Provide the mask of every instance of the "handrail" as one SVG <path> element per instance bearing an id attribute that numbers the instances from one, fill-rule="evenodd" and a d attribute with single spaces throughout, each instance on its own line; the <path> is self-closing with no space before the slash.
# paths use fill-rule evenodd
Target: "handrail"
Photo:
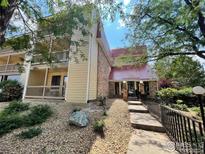
<path id="1" fill-rule="evenodd" d="M 27 88 L 51 88 L 49 87 L 53 88 L 57 88 L 60 87 L 58 88 L 64 87 L 66 86 L 27 86 Z"/>

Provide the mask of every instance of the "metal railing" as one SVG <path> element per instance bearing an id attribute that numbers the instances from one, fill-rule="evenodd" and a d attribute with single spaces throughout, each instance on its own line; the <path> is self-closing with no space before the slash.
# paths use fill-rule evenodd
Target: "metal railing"
<path id="1" fill-rule="evenodd" d="M 167 134 L 170 138 L 175 144 L 175 149 L 182 153 L 195 153 L 200 154 L 204 153 L 204 140 L 203 142 L 204 134 L 203 124 L 202 122 L 187 115 L 179 111 L 177 111 L 173 109 L 163 105 L 161 105 L 161 121 L 165 129 Z"/>
<path id="2" fill-rule="evenodd" d="M 1 74 L 3 72 L 18 72 L 18 65 L 14 64 L 7 64 L 3 65 L 0 65 L 0 70 Z"/>
<path id="3" fill-rule="evenodd" d="M 63 51 L 64 52 L 52 52 L 51 55 L 54 59 L 55 60 L 53 61 L 58 63 L 68 61 L 68 57 L 67 52 Z M 46 63 L 45 59 L 41 56 L 43 55 L 37 54 L 39 55 L 34 55 L 32 61 L 33 64 Z"/>
<path id="4" fill-rule="evenodd" d="M 65 86 L 28 86 L 26 92 L 26 97 L 31 98 L 49 98 L 60 99 L 64 99 L 65 95 Z"/>

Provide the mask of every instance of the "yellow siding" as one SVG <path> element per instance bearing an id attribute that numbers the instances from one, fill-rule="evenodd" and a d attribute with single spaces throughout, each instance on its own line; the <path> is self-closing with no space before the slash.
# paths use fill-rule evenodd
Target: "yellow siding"
<path id="1" fill-rule="evenodd" d="M 87 62 L 89 47 L 89 36 L 84 36 L 84 37 L 78 34 L 78 32 L 76 32 L 76 34 L 73 39 L 74 40 L 84 39 L 87 43 L 80 47 L 79 46 L 76 52 L 75 52 L 75 47 L 73 47 L 74 50 L 71 51 L 74 51 L 70 55 L 69 65 L 68 70 L 68 82 L 66 92 L 66 99 L 68 102 L 75 103 L 86 103 L 87 99 L 87 86 L 88 68 L 88 60 Z M 83 57 L 81 56 L 83 53 Z"/>
<path id="2" fill-rule="evenodd" d="M 89 98 L 87 99 L 92 100 L 93 100 L 97 98 L 97 69 L 98 65 L 97 67 L 98 53 L 98 44 L 96 38 L 97 27 L 96 25 L 93 29 L 93 33 L 92 40 L 90 43 L 91 52 L 90 57 L 90 73 L 89 88 L 88 86 L 89 90 Z"/>
<path id="3" fill-rule="evenodd" d="M 87 85 L 87 79 L 88 67 L 88 63 L 86 62 L 82 63 L 74 63 L 69 65 L 69 69 L 68 74 L 69 74 L 68 79 L 67 93 L 66 98 L 67 101 L 73 103 L 86 103 Z"/>

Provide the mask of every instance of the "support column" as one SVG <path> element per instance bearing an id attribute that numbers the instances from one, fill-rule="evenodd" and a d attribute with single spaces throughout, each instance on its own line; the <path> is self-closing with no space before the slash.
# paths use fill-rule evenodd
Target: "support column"
<path id="1" fill-rule="evenodd" d="M 121 86 L 121 82 L 119 82 L 119 94 L 121 98 L 122 91 Z"/>
<path id="2" fill-rule="evenodd" d="M 47 80 L 48 72 L 48 68 L 46 68 L 45 78 L 44 79 L 43 92 L 43 98 L 45 95 L 45 91 Z"/>
<path id="3" fill-rule="evenodd" d="M 6 73 L 7 69 L 10 59 L 11 55 L 9 55 L 7 59 L 6 68 L 5 66 L 5 71 Z"/>
<path id="4" fill-rule="evenodd" d="M 30 62 L 26 65 L 28 65 L 26 69 L 26 74 L 24 87 L 23 94 L 23 101 L 25 99 L 28 85 L 29 78 L 30 74 L 31 62 Z"/>

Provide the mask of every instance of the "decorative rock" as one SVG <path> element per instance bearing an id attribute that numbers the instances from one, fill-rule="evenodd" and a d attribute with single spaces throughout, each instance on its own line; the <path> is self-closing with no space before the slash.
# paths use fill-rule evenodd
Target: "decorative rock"
<path id="1" fill-rule="evenodd" d="M 80 127 L 84 127 L 88 125 L 89 121 L 88 116 L 85 112 L 81 111 L 75 111 L 77 112 L 73 112 L 69 118 L 69 124 L 70 124 Z"/>

